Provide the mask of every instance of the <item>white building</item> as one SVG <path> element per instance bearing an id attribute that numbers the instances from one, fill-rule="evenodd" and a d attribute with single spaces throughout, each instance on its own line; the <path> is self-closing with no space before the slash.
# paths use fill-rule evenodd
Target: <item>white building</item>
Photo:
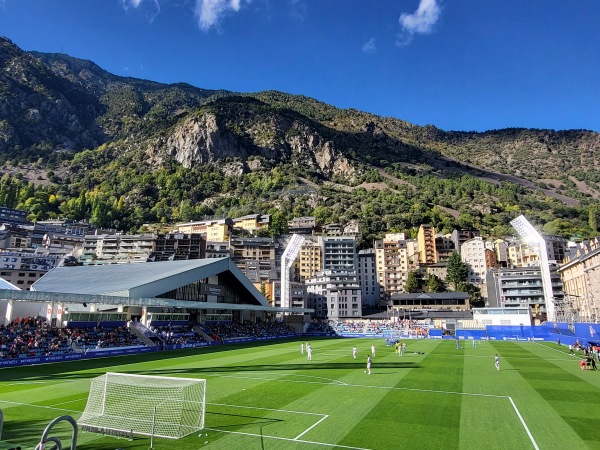
<path id="1" fill-rule="evenodd" d="M 358 282 L 358 278 L 356 270 L 340 269 L 342 270 L 325 270 L 317 273 L 315 277 L 306 281 L 308 297 L 307 307 L 319 310 L 329 319 L 336 320 L 340 319 L 359 318 L 362 316 L 361 300 L 361 288 Z M 316 309 L 313 305 L 321 304 Z"/>
<path id="2" fill-rule="evenodd" d="M 461 246 L 461 250 L 460 252 L 462 261 L 469 266 L 468 282 L 480 287 L 486 283 L 486 274 L 487 270 L 485 253 L 486 247 L 485 243 L 480 236 L 477 236 L 464 242 Z"/>
<path id="3" fill-rule="evenodd" d="M 372 249 L 358 251 L 358 280 L 361 287 L 362 302 L 368 306 L 376 306 L 379 301 L 379 285 L 377 281 L 375 258 L 375 250 Z"/>
<path id="4" fill-rule="evenodd" d="M 323 238 L 323 269 L 327 270 L 350 269 L 355 270 L 357 261 L 355 238 L 346 236 L 328 236 Z"/>
<path id="5" fill-rule="evenodd" d="M 375 241 L 375 251 L 377 280 L 378 280 L 380 300 L 388 300 L 393 293 L 400 293 L 404 292 L 404 286 L 409 271 L 419 269 L 419 255 L 418 241 L 415 239 L 406 239 L 405 233 L 391 233 L 385 235 L 384 239 Z"/>
<path id="6" fill-rule="evenodd" d="M 496 325 L 517 326 L 521 325 L 530 326 L 531 324 L 530 308 L 472 308 L 473 320 L 482 325 Z"/>

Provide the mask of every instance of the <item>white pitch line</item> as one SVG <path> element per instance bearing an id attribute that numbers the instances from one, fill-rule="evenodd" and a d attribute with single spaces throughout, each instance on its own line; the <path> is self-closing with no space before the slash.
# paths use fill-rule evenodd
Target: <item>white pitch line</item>
<path id="1" fill-rule="evenodd" d="M 234 405 L 215 403 L 208 403 L 207 401 L 207 405 L 225 406 L 226 407 L 241 408 L 270 411 L 288 413 L 309 415 L 318 416 L 322 417 L 314 424 L 297 436 L 294 440 L 297 440 L 305 434 L 311 430 L 323 421 L 329 417 L 329 415 L 325 414 L 307 412 L 299 411 L 295 411 L 280 409 L 275 409 L 260 407 L 245 406 L 239 405 Z"/>
<path id="2" fill-rule="evenodd" d="M 324 377 L 315 376 L 300 374 L 280 372 L 276 373 L 270 372 L 261 372 L 262 374 L 269 375 L 277 375 L 277 376 L 281 375 L 299 377 L 307 378 L 311 378 L 325 380 L 338 384 L 344 385 L 347 384 L 341 381 Z"/>
<path id="3" fill-rule="evenodd" d="M 342 448 L 358 450 L 370 450 L 370 449 L 359 447 L 348 446 L 337 444 L 333 444 L 295 439 L 286 438 L 274 436 L 269 436 L 260 434 L 230 431 L 226 431 L 218 429 L 210 428 L 203 428 L 206 430 L 224 433 L 230 434 L 234 434 L 265 438 L 293 442 L 330 447 Z"/>
<path id="4" fill-rule="evenodd" d="M 561 354 L 566 356 L 567 355 L 574 357 L 578 357 L 577 355 L 573 354 L 570 355 L 562 351 L 548 346 L 541 343 L 536 342 L 536 344 L 537 344 L 546 348 L 546 349 L 553 350 L 553 351 L 561 353 Z M 567 360 L 566 358 L 565 360 Z"/>
<path id="5" fill-rule="evenodd" d="M 6 403 L 21 406 L 33 407 L 38 408 L 55 410 L 72 412 L 75 413 L 82 413 L 82 411 L 78 411 L 61 408 L 57 408 L 50 406 L 44 406 L 32 404 L 28 404 L 24 403 L 10 401 L 0 400 L 0 403 Z"/>
<path id="6" fill-rule="evenodd" d="M 235 405 L 215 403 L 208 403 L 207 401 L 206 405 L 212 405 L 230 407 L 238 408 L 253 409 L 270 411 L 279 412 L 291 413 L 300 414 L 311 415 L 322 416 L 326 416 L 325 414 L 313 413 L 309 412 L 295 411 L 279 409 L 273 409 L 261 407 L 256 407 L 239 405 Z"/>
<path id="7" fill-rule="evenodd" d="M 529 429 L 526 424 L 524 420 L 516 406 L 512 398 L 512 397 L 509 396 L 508 398 L 513 407 L 525 430 L 530 439 L 531 443 L 532 443 L 535 450 L 539 450 L 539 448 Z"/>
<path id="8" fill-rule="evenodd" d="M 495 398 L 509 398 L 505 395 L 499 395 L 476 393 L 450 391 L 432 390 L 412 388 L 408 388 L 383 386 L 352 384 L 346 383 L 342 385 L 335 383 L 326 383 L 314 381 L 291 380 L 271 378 L 248 377 L 229 375 L 224 375 L 219 377 L 228 378 L 247 379 L 251 380 L 270 381 L 276 382 L 293 383 L 316 384 L 334 386 L 352 387 L 393 390 L 409 391 L 433 393 L 448 394 L 470 396 L 488 397 Z"/>
<path id="9" fill-rule="evenodd" d="M 295 380 L 283 380 L 276 378 L 252 377 L 245 376 L 225 375 L 219 375 L 219 378 L 226 378 L 243 379 L 265 381 L 274 381 L 294 383 L 313 384 L 323 385 L 342 386 L 349 386 L 343 383 L 343 384 L 331 382 L 326 383 L 324 382 L 313 381 Z"/>
<path id="10" fill-rule="evenodd" d="M 467 358 L 492 358 L 493 360 L 493 355 L 469 355 L 463 354 L 462 357 Z M 510 360 L 539 360 L 539 357 L 512 357 L 511 355 Z M 570 361 L 570 358 L 544 358 L 544 361 Z M 455 357 L 461 355 L 435 355 L 441 357 Z M 557 351 L 561 353 L 566 356 L 567 355 L 563 352 L 551 348 L 547 346 L 546 348 Z"/>
<path id="11" fill-rule="evenodd" d="M 322 422 L 323 421 L 329 417 L 329 415 L 324 415 L 324 417 L 323 417 L 310 427 L 303 432 L 297 436 L 292 440 L 297 440 L 305 434 L 307 433 Z"/>
<path id="12" fill-rule="evenodd" d="M 383 389 L 405 391 L 410 391 L 430 393 L 449 394 L 455 395 L 472 396 L 480 397 L 501 398 L 509 398 L 505 395 L 498 395 L 477 393 L 473 393 L 452 391 L 431 390 L 427 389 L 408 388 L 398 387 L 379 386 L 369 385 L 348 384 L 349 387 L 371 388 L 376 389 Z"/>
<path id="13" fill-rule="evenodd" d="M 48 406 L 56 407 L 55 406 L 71 403 L 76 402 L 78 402 L 84 400 L 85 400 L 89 397 L 83 397 L 83 398 L 57 403 Z"/>

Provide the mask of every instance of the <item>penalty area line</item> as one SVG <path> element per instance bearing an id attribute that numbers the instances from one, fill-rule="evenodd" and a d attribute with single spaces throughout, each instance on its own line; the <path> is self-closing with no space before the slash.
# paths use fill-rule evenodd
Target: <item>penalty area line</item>
<path id="1" fill-rule="evenodd" d="M 371 450 L 367 448 L 349 446 L 338 444 L 334 444 L 312 441 L 303 440 L 296 438 L 293 439 L 274 436 L 263 435 L 261 434 L 241 432 L 227 431 L 222 430 L 213 428 L 203 428 L 206 430 L 223 433 L 241 435 L 271 439 L 285 441 L 289 442 L 293 442 L 330 447 L 350 449 L 357 450 Z"/>
<path id="2" fill-rule="evenodd" d="M 299 440 L 300 436 L 301 437 L 308 432 L 318 425 L 323 421 L 329 417 L 329 415 L 324 415 L 324 417 L 323 417 L 310 427 L 308 428 L 303 432 L 294 438 L 294 440 Z"/>
<path id="3" fill-rule="evenodd" d="M 260 410 L 279 412 L 284 413 L 299 414 L 315 416 L 320 416 L 320 419 L 297 436 L 292 440 L 298 440 L 304 435 L 310 431 L 330 416 L 326 414 L 315 413 L 300 411 L 295 411 L 282 409 L 278 409 L 258 407 L 235 405 L 215 403 L 207 403 L 205 404 L 209 405 L 229 407 L 238 408 L 242 408 Z"/>
<path id="4" fill-rule="evenodd" d="M 82 412 L 83 411 L 79 411 L 61 408 L 57 408 L 50 406 L 46 406 L 31 404 L 2 400 L 0 400 L 0 403 L 6 403 L 19 406 L 22 406 L 38 408 L 54 410 L 71 412 L 73 413 L 77 413 L 81 414 Z"/>
<path id="5" fill-rule="evenodd" d="M 258 407 L 239 405 L 224 404 L 216 403 L 211 403 L 207 402 L 206 404 L 209 405 L 222 406 L 235 408 L 239 408 L 252 409 L 270 411 L 286 413 L 299 414 L 309 415 L 322 416 L 326 416 L 328 415 L 317 413 L 306 412 L 300 411 L 296 411 L 280 409 L 266 408 L 262 407 Z"/>
<path id="6" fill-rule="evenodd" d="M 508 398 L 514 409 L 526 432 L 535 450 L 539 450 L 539 448 L 535 440 L 525 422 L 514 402 L 512 398 L 512 397 L 509 396 Z"/>

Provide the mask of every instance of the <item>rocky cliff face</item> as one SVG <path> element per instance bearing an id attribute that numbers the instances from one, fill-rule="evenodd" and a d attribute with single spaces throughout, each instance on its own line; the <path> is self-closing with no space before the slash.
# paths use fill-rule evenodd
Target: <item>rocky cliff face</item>
<path id="1" fill-rule="evenodd" d="M 159 139 L 147 152 L 151 163 L 160 165 L 166 157 L 172 157 L 186 168 L 208 163 L 212 163 L 229 158 L 240 158 L 245 159 L 247 155 L 244 149 L 239 146 L 234 136 L 227 130 L 219 126 L 217 118 L 214 114 L 202 114 L 204 115 L 190 117 L 183 120 L 168 137 Z"/>
<path id="2" fill-rule="evenodd" d="M 253 170 L 264 167 L 260 160 L 273 163 L 288 162 L 322 174 L 327 177 L 338 176 L 348 179 L 353 178 L 357 172 L 350 160 L 337 150 L 332 142 L 325 139 L 317 132 L 301 121 L 293 120 L 281 114 L 272 114 L 267 117 L 260 117 L 233 123 L 221 110 L 218 115 L 213 112 L 207 112 L 185 118 L 165 137 L 158 138 L 148 149 L 147 154 L 150 162 L 155 165 L 160 165 L 170 156 L 187 168 L 208 163 L 215 163 L 233 159 L 243 162 L 243 171 Z M 231 166 L 222 166 L 230 172 Z"/>

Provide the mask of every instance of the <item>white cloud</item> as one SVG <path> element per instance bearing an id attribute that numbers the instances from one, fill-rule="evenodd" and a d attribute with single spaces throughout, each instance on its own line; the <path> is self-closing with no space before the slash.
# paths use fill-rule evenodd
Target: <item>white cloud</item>
<path id="1" fill-rule="evenodd" d="M 121 2 L 126 10 L 130 7 L 136 8 L 139 7 L 142 1 L 143 0 L 121 0 Z"/>
<path id="2" fill-rule="evenodd" d="M 421 0 L 417 9 L 413 14 L 405 13 L 401 14 L 399 21 L 402 27 L 402 32 L 397 41 L 397 45 L 407 45 L 415 34 L 428 34 L 432 32 L 434 26 L 440 18 L 441 10 L 437 0 Z"/>
<path id="3" fill-rule="evenodd" d="M 198 21 L 198 24 L 202 30 L 207 31 L 211 28 L 217 26 L 223 16 L 229 12 L 238 12 L 241 8 L 241 0 L 196 0 L 194 13 Z M 246 4 L 251 1 L 246 0 Z"/>
<path id="4" fill-rule="evenodd" d="M 290 0 L 291 13 L 291 17 L 295 20 L 302 22 L 305 20 L 308 14 L 308 6 L 304 0 Z"/>
<path id="5" fill-rule="evenodd" d="M 375 38 L 370 38 L 362 47 L 362 51 L 365 53 L 374 53 L 376 50 L 376 42 Z"/>
<path id="6" fill-rule="evenodd" d="M 149 8 L 144 8 L 144 12 L 147 16 L 150 23 L 154 21 L 154 20 L 161 10 L 159 0 L 121 0 L 123 8 L 127 11 L 131 8 L 138 9 L 142 4 L 144 2 L 148 4 L 153 2 L 154 7 L 150 6 Z"/>

